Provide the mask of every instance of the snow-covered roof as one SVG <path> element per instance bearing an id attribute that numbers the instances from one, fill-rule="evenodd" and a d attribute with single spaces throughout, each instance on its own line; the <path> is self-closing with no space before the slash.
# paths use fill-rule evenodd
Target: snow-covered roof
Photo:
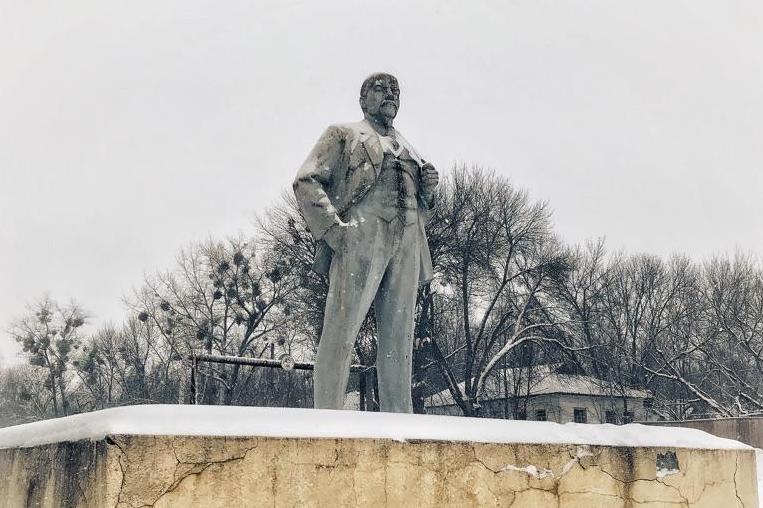
<path id="1" fill-rule="evenodd" d="M 570 394 L 594 396 L 607 396 L 637 398 L 648 398 L 652 395 L 648 391 L 629 388 L 622 388 L 618 386 L 613 386 L 591 376 L 563 374 L 556 373 L 553 366 L 541 366 L 534 369 L 530 377 L 530 384 L 528 389 L 526 369 L 506 369 L 509 397 L 513 396 L 515 382 L 518 387 L 517 396 L 534 396 L 552 394 Z M 492 400 L 505 398 L 504 382 L 501 371 L 486 379 L 481 400 Z M 436 406 L 453 405 L 455 402 L 449 390 L 445 389 L 425 399 L 425 405 L 429 407 Z M 465 383 L 461 382 L 458 387 L 463 391 Z"/>
<path id="2" fill-rule="evenodd" d="M 556 444 L 581 444 L 609 446 L 720 449 L 752 449 L 737 441 L 716 437 L 695 429 L 630 424 L 626 425 L 557 423 L 446 416 L 329 410 L 227 406 L 166 405 L 141 405 L 115 408 L 26 424 L 0 429 L 0 448 L 27 447 L 59 442 L 83 440 L 99 440 L 109 435 L 245 436 L 287 438 L 350 438 L 500 443 Z"/>

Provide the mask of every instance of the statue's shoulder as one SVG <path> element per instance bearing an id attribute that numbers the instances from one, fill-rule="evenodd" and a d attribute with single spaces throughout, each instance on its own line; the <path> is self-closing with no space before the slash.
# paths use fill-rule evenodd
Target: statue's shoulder
<path id="1" fill-rule="evenodd" d="M 362 133 L 367 130 L 367 124 L 363 121 L 357 121 L 359 122 L 354 122 L 336 123 L 331 125 L 330 128 L 335 129 L 342 132 L 347 135 L 357 135 Z"/>

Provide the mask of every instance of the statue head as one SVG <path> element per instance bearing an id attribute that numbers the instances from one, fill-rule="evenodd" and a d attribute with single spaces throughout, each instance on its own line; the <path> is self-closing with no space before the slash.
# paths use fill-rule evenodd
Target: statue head
<path id="1" fill-rule="evenodd" d="M 399 108 L 399 94 L 400 92 L 397 79 L 389 73 L 375 73 L 366 78 L 361 87 L 359 100 L 361 108 L 366 116 L 386 126 L 391 126 Z"/>

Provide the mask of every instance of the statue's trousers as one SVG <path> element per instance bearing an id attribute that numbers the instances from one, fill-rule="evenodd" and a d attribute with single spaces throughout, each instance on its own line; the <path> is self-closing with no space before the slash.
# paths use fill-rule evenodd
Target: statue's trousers
<path id="1" fill-rule="evenodd" d="M 325 316 L 314 375 L 314 404 L 316 408 L 341 409 L 343 405 L 355 339 L 370 307 L 374 303 L 378 336 L 377 366 L 379 386 L 380 410 L 391 412 L 412 412 L 411 377 L 414 316 L 420 266 L 420 252 L 417 210 L 412 210 L 390 221 L 364 211 L 362 204 L 357 210 L 353 210 L 340 245 L 333 256 L 329 274 L 329 288 L 325 309 Z"/>

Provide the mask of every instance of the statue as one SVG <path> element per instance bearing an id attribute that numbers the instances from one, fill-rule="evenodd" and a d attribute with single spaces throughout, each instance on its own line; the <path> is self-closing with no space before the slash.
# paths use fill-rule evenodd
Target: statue
<path id="1" fill-rule="evenodd" d="M 332 125 L 324 132 L 300 169 L 293 185 L 298 204 L 317 243 L 313 270 L 330 276 L 324 321 L 314 372 L 314 404 L 316 408 L 342 410 L 355 339 L 370 307 L 374 302 L 378 335 L 377 366 L 381 411 L 412 413 L 411 380 L 414 316 L 418 285 L 432 280 L 432 265 L 424 227 L 439 178 L 434 166 L 424 160 L 392 125 L 399 108 L 398 80 L 390 74 L 378 73 L 370 76 L 362 84 L 359 101 L 365 118 L 360 122 Z"/>

